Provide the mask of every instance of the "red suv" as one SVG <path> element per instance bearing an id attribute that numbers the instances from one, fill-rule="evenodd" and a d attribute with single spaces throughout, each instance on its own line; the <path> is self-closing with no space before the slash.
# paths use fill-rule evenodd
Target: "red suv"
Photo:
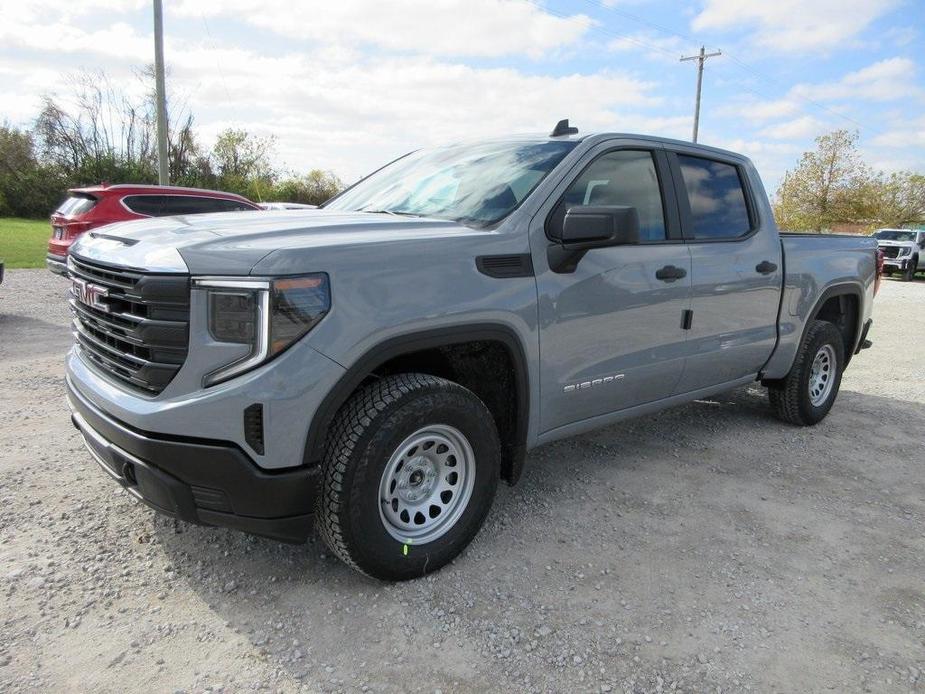
<path id="1" fill-rule="evenodd" d="M 116 222 L 151 217 L 232 211 L 261 210 L 256 204 L 236 194 L 192 188 L 129 184 L 103 185 L 70 189 L 65 200 L 51 216 L 52 236 L 48 244 L 47 267 L 57 274 L 66 274 L 67 249 L 79 235 L 93 228 Z"/>

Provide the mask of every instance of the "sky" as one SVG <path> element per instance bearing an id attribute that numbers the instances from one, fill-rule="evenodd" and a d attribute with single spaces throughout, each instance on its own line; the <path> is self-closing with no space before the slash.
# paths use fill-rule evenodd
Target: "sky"
<path id="1" fill-rule="evenodd" d="M 163 0 L 170 101 L 191 111 L 202 143 L 209 146 L 217 133 L 229 126 L 276 137 L 275 162 L 295 171 L 329 169 L 349 183 L 411 149 L 485 136 L 548 131 L 565 116 L 583 132 L 633 132 L 690 140 L 697 64 L 678 60 L 704 47 L 724 54 L 706 61 L 699 141 L 750 155 L 771 192 L 817 136 L 839 127 L 858 131 L 864 159 L 878 170 L 925 169 L 925 3 L 921 0 L 441 0 L 281 0 L 204 2 L 195 0 Z M 75 71 L 103 69 L 115 85 L 135 89 L 137 69 L 154 61 L 151 0 L 0 0 L 0 121 L 27 128 L 48 94 L 66 102 Z"/>

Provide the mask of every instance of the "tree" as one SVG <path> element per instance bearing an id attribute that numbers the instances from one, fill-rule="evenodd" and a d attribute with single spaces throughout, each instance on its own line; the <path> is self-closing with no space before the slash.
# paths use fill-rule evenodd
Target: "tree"
<path id="1" fill-rule="evenodd" d="M 294 202 L 317 205 L 322 203 L 331 198 L 342 190 L 344 186 L 340 179 L 332 172 L 315 169 L 302 176 L 293 175 L 279 182 L 272 193 L 270 200 Z"/>
<path id="2" fill-rule="evenodd" d="M 845 130 L 838 130 L 816 138 L 816 151 L 804 152 L 796 169 L 786 172 L 778 192 L 775 208 L 775 214 L 780 225 L 786 229 L 822 231 L 839 222 L 864 222 L 870 213 L 868 206 L 869 199 L 864 193 L 869 190 L 873 176 L 870 170 L 862 161 L 857 149 L 858 133 Z"/>
<path id="3" fill-rule="evenodd" d="M 925 175 L 907 171 L 891 173 L 888 177 L 882 174 L 877 177 L 875 189 L 872 195 L 876 208 L 876 223 L 883 226 L 898 227 L 925 222 Z"/>
<path id="4" fill-rule="evenodd" d="M 19 130 L 4 123 L 0 128 L 0 215 L 8 215 L 26 217 L 48 214 L 59 201 L 63 188 L 63 180 L 58 171 L 52 167 L 41 165 L 36 156 L 33 138 L 29 132 Z"/>
<path id="5" fill-rule="evenodd" d="M 31 130 L 19 130 L 6 125 L 0 126 L 0 213 L 34 217 L 46 216 L 69 188 L 100 183 L 153 183 L 157 181 L 156 114 L 153 69 L 149 66 L 135 72 L 139 84 L 114 85 L 104 72 L 78 72 L 70 77 L 66 100 L 47 94 Z M 258 136 L 241 129 L 225 129 L 210 149 L 203 148 L 196 136 L 193 117 L 183 103 L 168 97 L 168 163 L 171 182 L 192 187 L 216 188 L 236 192 L 254 200 L 287 200 L 317 204 L 335 195 L 343 186 L 333 173 L 314 169 L 305 175 L 281 174 L 272 164 L 276 138 Z"/>

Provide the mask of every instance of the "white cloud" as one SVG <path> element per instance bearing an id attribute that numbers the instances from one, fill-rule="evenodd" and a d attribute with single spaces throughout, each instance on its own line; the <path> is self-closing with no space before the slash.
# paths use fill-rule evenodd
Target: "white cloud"
<path id="1" fill-rule="evenodd" d="M 341 0 L 323 5 L 287 0 L 263 0 L 257 9 L 251 0 L 226 0 L 220 3 L 204 3 L 199 0 L 182 0 L 171 10 L 180 16 L 197 17 L 219 15 L 234 15 L 253 25 L 289 38 L 307 42 L 363 44 L 403 53 L 417 52 L 441 56 L 473 56 L 490 57 L 519 54 L 540 58 L 550 51 L 574 43 L 592 26 L 592 20 L 583 13 L 561 18 L 523 0 L 445 0 L 426 2 L 415 0 L 390 0 L 386 2 L 365 2 L 361 0 Z"/>
<path id="2" fill-rule="evenodd" d="M 876 146 L 903 149 L 909 149 L 917 147 L 925 147 L 925 116 L 918 115 L 907 118 L 893 118 L 889 130 L 880 134 L 873 138 L 872 144 Z"/>
<path id="3" fill-rule="evenodd" d="M 788 140 L 812 138 L 824 133 L 831 125 L 812 116 L 807 115 L 769 126 L 760 131 L 759 135 L 777 140 Z"/>
<path id="4" fill-rule="evenodd" d="M 821 101 L 827 101 L 864 98 L 864 100 L 885 101 L 908 98 L 911 94 L 921 91 L 914 85 L 916 70 L 915 62 L 906 58 L 892 58 L 877 62 L 860 70 L 849 73 L 835 82 L 816 84 L 798 84 L 790 90 L 790 95 Z"/>
<path id="5" fill-rule="evenodd" d="M 800 111 L 800 105 L 793 99 L 785 98 L 762 101 L 754 98 L 739 98 L 717 106 L 717 112 L 723 115 L 740 118 L 752 123 L 761 123 L 778 118 L 782 118 L 795 115 Z"/>
<path id="6" fill-rule="evenodd" d="M 247 119 L 236 124 L 279 136 L 279 150 L 290 164 L 324 166 L 351 178 L 363 174 L 386 159 L 421 145 L 513 132 L 549 131 L 559 118 L 568 117 L 583 130 L 623 128 L 626 120 L 621 114 L 659 103 L 650 93 L 653 85 L 613 71 L 560 76 L 530 75 L 511 68 L 481 68 L 416 56 L 367 59 L 347 62 L 301 54 L 271 58 L 240 50 L 222 50 L 212 54 L 201 47 L 173 51 L 173 88 L 188 94 L 190 109 L 198 115 L 225 114 L 212 120 L 211 129 L 233 124 L 226 116 L 244 101 L 249 104 Z M 210 70 L 212 77 L 203 78 L 202 65 L 220 64 L 220 71 Z M 660 124 L 670 128 L 670 120 Z"/>
<path id="7" fill-rule="evenodd" d="M 755 31 L 753 39 L 760 44 L 778 51 L 795 51 L 818 52 L 840 47 L 856 38 L 869 24 L 895 6 L 899 0 L 774 0 L 707 0 L 703 10 L 693 19 L 692 26 L 694 30 L 729 30 L 750 27 Z"/>
<path id="8" fill-rule="evenodd" d="M 691 47 L 689 42 L 677 36 L 666 36 L 657 34 L 653 32 L 639 32 L 633 34 L 629 34 L 623 37 L 612 39 L 607 45 L 607 49 L 614 52 L 642 52 L 647 58 L 675 63 L 686 52 L 696 53 L 696 49 Z"/>

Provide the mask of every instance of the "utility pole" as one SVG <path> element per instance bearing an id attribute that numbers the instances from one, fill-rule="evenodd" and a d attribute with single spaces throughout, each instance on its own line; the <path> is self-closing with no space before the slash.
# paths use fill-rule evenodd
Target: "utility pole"
<path id="1" fill-rule="evenodd" d="M 681 62 L 693 60 L 698 60 L 698 70 L 695 106 L 692 141 L 696 143 L 698 138 L 700 107 L 701 103 L 702 80 L 704 67 L 704 63 L 707 58 L 721 55 L 721 51 L 717 51 L 709 54 L 705 53 L 705 49 L 702 45 L 698 55 L 683 57 L 680 60 Z"/>
<path id="2" fill-rule="evenodd" d="M 165 87 L 165 75 L 163 45 L 163 19 L 162 0 L 153 0 L 154 18 L 155 62 L 156 96 L 156 113 L 158 156 L 158 185 L 168 185 L 169 181 L 168 158 L 168 146 L 167 117 Z"/>

